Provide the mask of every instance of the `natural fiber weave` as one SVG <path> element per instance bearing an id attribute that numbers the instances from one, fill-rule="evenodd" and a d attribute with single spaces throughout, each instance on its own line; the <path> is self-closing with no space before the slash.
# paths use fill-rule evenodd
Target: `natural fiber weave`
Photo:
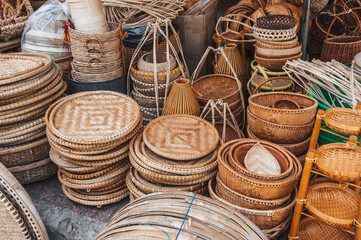
<path id="1" fill-rule="evenodd" d="M 256 26 L 260 28 L 266 29 L 279 30 L 287 29 L 291 29 L 295 27 L 297 23 L 297 21 L 294 17 L 287 15 L 268 15 L 270 16 L 266 16 L 258 18 L 257 18 L 256 22 Z"/>
<path id="2" fill-rule="evenodd" d="M 30 57 L 21 56 L 13 55 L 1 55 L 0 60 L 1 64 L 0 65 L 1 66 L 0 71 L 1 72 L 0 79 L 3 84 L 0 85 L 3 85 L 9 83 L 11 83 L 6 80 L 19 76 L 24 75 L 43 66 L 43 62 L 38 59 Z"/>
<path id="3" fill-rule="evenodd" d="M 200 158 L 205 156 L 211 152 L 217 147 L 219 140 L 219 136 L 217 130 L 208 122 L 198 117 L 187 115 L 172 115 L 170 116 L 164 116 L 157 119 L 148 124 L 143 133 L 143 138 L 145 143 L 151 150 L 160 155 L 175 160 L 190 160 Z"/>
<path id="4" fill-rule="evenodd" d="M 333 130 L 342 133 L 350 135 L 354 135 L 359 136 L 361 133 L 361 111 L 357 109 L 339 108 L 331 108 L 326 111 L 324 120 L 327 126 Z"/>
<path id="5" fill-rule="evenodd" d="M 342 186 L 336 183 L 329 183 L 321 183 L 315 184 L 309 187 L 306 198 L 307 200 L 305 207 L 315 217 L 324 221 L 328 224 L 338 228 L 348 228 L 352 226 L 353 222 L 357 215 L 359 203 L 359 196 L 352 190 L 346 186 Z"/>

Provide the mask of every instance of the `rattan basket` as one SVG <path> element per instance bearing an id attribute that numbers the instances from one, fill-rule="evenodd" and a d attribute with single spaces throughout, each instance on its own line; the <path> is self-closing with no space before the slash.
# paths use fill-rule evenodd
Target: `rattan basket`
<path id="1" fill-rule="evenodd" d="M 302 52 L 289 56 L 283 57 L 275 57 L 269 56 L 265 57 L 263 56 L 259 56 L 256 52 L 255 57 L 255 59 L 259 65 L 263 66 L 264 67 L 269 70 L 274 71 L 281 71 L 283 66 L 285 65 L 287 61 L 297 60 L 297 59 L 301 58 L 302 54 Z"/>
<path id="2" fill-rule="evenodd" d="M 354 109 L 342 108 L 333 108 L 326 110 L 324 120 L 327 126 L 333 130 L 344 134 L 350 135 L 354 135 L 359 136 L 361 133 L 361 111 L 358 107 L 358 106 Z"/>
<path id="3" fill-rule="evenodd" d="M 295 38 L 291 40 L 279 42 L 265 40 L 259 39 L 256 40 L 256 47 L 258 47 L 268 49 L 279 49 L 279 50 L 283 49 L 287 49 L 297 47 L 298 43 L 299 45 L 298 38 L 297 36 L 296 38 Z"/>
<path id="4" fill-rule="evenodd" d="M 142 72 L 136 69 L 136 67 L 135 67 L 137 63 L 134 63 L 132 67 L 130 69 L 132 77 L 133 77 L 139 81 L 146 83 L 154 84 L 154 72 Z M 170 81 L 172 81 L 180 77 L 182 73 L 181 69 L 184 69 L 184 66 L 182 65 L 180 66 L 179 66 L 173 70 L 170 71 Z M 168 72 L 157 72 L 157 76 L 158 84 L 165 84 L 167 80 L 167 76 Z"/>
<path id="5" fill-rule="evenodd" d="M 263 17 L 257 18 L 256 22 L 256 26 L 260 28 L 266 29 L 277 30 L 282 30 L 291 29 L 295 27 L 297 23 L 297 19 L 289 15 L 269 15 Z"/>

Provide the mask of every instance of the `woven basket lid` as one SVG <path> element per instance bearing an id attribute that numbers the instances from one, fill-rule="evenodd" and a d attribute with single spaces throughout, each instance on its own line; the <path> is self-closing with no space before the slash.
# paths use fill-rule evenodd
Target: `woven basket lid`
<path id="1" fill-rule="evenodd" d="M 93 92 L 86 92 L 74 94 L 66 97 L 55 106 L 51 111 L 49 115 L 49 122 L 48 126 L 53 133 L 64 140 L 75 143 L 89 144 L 104 143 L 122 139 L 134 130 L 137 126 L 141 119 L 141 114 L 138 104 L 131 98 L 123 94 L 111 91 L 95 91 Z"/>
<path id="2" fill-rule="evenodd" d="M 1 85 L 3 85 L 11 82 L 7 82 L 8 79 L 21 75 L 28 73 L 39 68 L 45 64 L 40 60 L 32 57 L 21 56 L 19 55 L 1 55 L 0 58 L 0 80 L 3 80 Z"/>
<path id="3" fill-rule="evenodd" d="M 337 108 L 331 108 L 326 111 L 324 120 L 327 126 L 333 130 L 346 134 L 351 135 L 357 135 L 357 136 L 361 134 L 361 110 L 359 109 Z M 360 108 L 359 106 L 356 108 Z"/>
<path id="4" fill-rule="evenodd" d="M 17 180 L 4 165 L 0 163 L 0 189 L 8 198 L 23 218 L 24 223 L 28 226 L 28 230 L 32 236 L 36 239 L 48 240 L 49 238 L 45 227 L 40 216 L 35 207 L 30 197 L 22 186 Z"/>
<path id="5" fill-rule="evenodd" d="M 21 240 L 26 239 L 30 239 L 30 235 L 18 211 L 17 210 L 3 192 L 0 191 L 0 225 L 1 237 L 2 239 Z"/>
<path id="6" fill-rule="evenodd" d="M 175 160 L 190 160 L 203 157 L 215 150 L 219 142 L 219 136 L 215 127 L 209 122 L 199 117 L 188 115 L 170 115 L 168 116 L 163 116 L 152 121 L 145 127 L 143 134 L 143 139 L 148 148 L 157 154 L 164 157 Z"/>

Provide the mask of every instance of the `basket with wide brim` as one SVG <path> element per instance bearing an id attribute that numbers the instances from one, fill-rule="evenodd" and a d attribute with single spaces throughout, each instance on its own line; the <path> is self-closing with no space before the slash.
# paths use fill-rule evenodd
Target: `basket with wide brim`
<path id="1" fill-rule="evenodd" d="M 357 181 L 361 179 L 361 148 L 351 143 L 331 143 L 329 144 L 323 145 L 317 149 L 316 154 L 316 164 L 319 169 L 328 176 L 328 177 L 345 181 Z"/>
<path id="2" fill-rule="evenodd" d="M 287 61 L 297 60 L 297 59 L 301 58 L 302 54 L 302 51 L 301 53 L 295 54 L 291 56 L 283 57 L 269 57 L 259 56 L 256 52 L 255 56 L 255 60 L 256 60 L 258 64 L 269 70 L 274 71 L 281 71 L 283 66 L 285 65 Z"/>
<path id="3" fill-rule="evenodd" d="M 21 184 L 26 184 L 46 179 L 56 174 L 58 168 L 57 167 L 50 159 L 51 158 L 46 158 L 46 159 L 36 162 L 21 166 L 10 167 L 9 169 L 11 172 L 17 179 Z"/>
<path id="4" fill-rule="evenodd" d="M 292 161 L 279 151 L 276 145 L 262 145 L 266 141 L 258 140 L 253 141 L 249 139 L 239 140 L 231 146 L 228 151 L 228 162 L 232 168 L 236 169 L 239 172 L 241 172 L 246 175 L 258 179 L 263 179 L 273 181 L 277 181 L 285 178 L 289 176 L 293 171 L 293 161 Z M 248 170 L 245 164 L 245 159 L 248 152 L 257 143 L 261 144 L 266 150 L 274 156 L 277 161 L 281 171 L 280 174 L 274 175 L 259 174 L 255 172 Z M 267 168 L 268 166 L 263 165 L 263 168 Z"/>
<path id="5" fill-rule="evenodd" d="M 133 77 L 139 81 L 146 83 L 154 84 L 154 72 L 144 72 L 137 70 L 135 66 L 136 62 L 130 69 L 131 73 L 130 73 Z M 182 69 L 185 67 L 182 65 L 174 69 L 169 72 L 169 78 L 170 80 L 174 80 L 180 77 L 182 73 L 181 69 Z M 157 80 L 159 84 L 165 84 L 167 80 L 167 78 L 168 72 L 157 72 Z"/>
<path id="6" fill-rule="evenodd" d="M 270 92 L 268 93 L 260 93 L 252 95 L 249 99 L 249 109 L 251 113 L 261 119 L 271 122 L 279 124 L 292 125 L 298 125 L 307 124 L 313 121 L 315 117 L 318 105 L 318 103 L 315 99 L 301 94 L 295 93 Z M 302 108 L 298 109 L 281 109 L 273 108 L 272 105 L 279 100 L 290 100 L 296 102 Z"/>
<path id="7" fill-rule="evenodd" d="M 278 42 L 265 40 L 259 39 L 256 40 L 256 47 L 258 47 L 268 49 L 288 49 L 292 48 L 297 47 L 299 43 L 298 41 L 298 37 L 295 38 L 291 40 Z"/>
<path id="8" fill-rule="evenodd" d="M 209 100 L 221 100 L 228 103 L 230 105 L 235 102 L 237 102 L 240 98 L 240 91 L 237 82 L 235 78 L 227 75 L 219 74 L 210 74 L 212 75 L 207 75 L 200 78 L 194 81 L 192 85 L 193 89 L 201 107 L 205 106 Z"/>
<path id="9" fill-rule="evenodd" d="M 269 210 L 276 209 L 283 206 L 289 202 L 291 194 L 288 195 L 284 197 L 277 199 L 269 199 L 271 200 L 260 199 L 249 197 L 241 193 L 239 193 L 226 186 L 220 179 L 217 175 L 217 180 L 215 190 L 218 196 L 221 198 L 234 205 L 250 209 L 261 210 Z"/>
<path id="10" fill-rule="evenodd" d="M 289 144 L 277 144 L 280 146 L 288 150 L 298 157 L 304 155 L 307 151 L 311 140 L 311 136 L 310 135 L 307 139 L 299 143 Z M 249 138 L 258 139 L 260 139 L 255 135 L 253 134 L 248 125 L 247 128 L 247 134 Z"/>
<path id="11" fill-rule="evenodd" d="M 222 182 L 230 188 L 245 195 L 255 198 L 264 199 L 274 199 L 281 198 L 286 196 L 295 188 L 302 171 L 302 167 L 299 159 L 287 150 L 280 147 L 278 150 L 284 154 L 288 158 L 293 162 L 293 170 L 291 174 L 287 177 L 283 179 L 276 181 L 272 181 L 250 177 L 235 169 L 233 169 L 228 160 L 228 153 L 229 147 L 238 142 L 238 140 L 234 140 L 226 143 L 220 147 L 217 158 L 218 164 L 219 176 Z M 265 145 L 274 145 L 265 141 L 262 143 Z M 252 141 L 257 142 L 256 139 Z"/>
<path id="12" fill-rule="evenodd" d="M 295 188 L 291 195 L 290 200 L 287 204 L 276 209 L 268 210 L 259 210 L 242 207 L 233 204 L 224 199 L 219 196 L 215 188 L 216 182 L 213 178 L 209 183 L 209 187 L 208 190 L 210 195 L 212 199 L 214 199 L 234 208 L 247 217 L 261 229 L 263 230 L 272 228 L 278 225 L 284 221 L 292 210 L 296 202 L 297 191 Z"/>
<path id="13" fill-rule="evenodd" d="M 342 186 L 337 183 L 325 182 L 320 182 L 322 183 L 317 183 L 309 187 L 306 198 L 307 200 L 305 206 L 308 211 L 315 217 L 321 220 L 334 227 L 346 229 L 350 228 L 353 224 L 353 222 L 357 215 L 358 211 L 359 202 L 359 198 L 358 194 L 351 189 L 345 186 Z"/>
<path id="14" fill-rule="evenodd" d="M 286 125 L 278 124 L 266 121 L 259 118 L 250 112 L 248 107 L 247 114 L 248 125 L 251 132 L 260 139 L 267 140 L 276 143 L 284 144 L 297 143 L 301 142 L 308 138 L 311 132 L 313 127 L 314 121 L 307 124 L 299 125 Z"/>
<path id="15" fill-rule="evenodd" d="M 301 51 L 302 44 L 300 43 L 296 46 L 291 48 L 283 49 L 271 49 L 259 47 L 256 46 L 255 51 L 258 56 L 263 57 L 274 57 L 272 56 L 279 57 L 287 57 L 291 56 L 298 55 Z"/>
<path id="16" fill-rule="evenodd" d="M 301 220 L 299 229 L 298 236 L 300 240 L 309 240 L 313 239 L 322 240 L 339 240 L 341 239 L 346 240 L 350 240 L 355 239 L 353 235 L 342 230 L 331 226 L 323 222 L 308 217 Z"/>
<path id="17" fill-rule="evenodd" d="M 324 120 L 327 126 L 333 130 L 344 134 L 350 135 L 354 135 L 359 136 L 361 133 L 361 110 L 357 109 L 339 108 L 329 108 L 331 109 L 326 110 Z"/>

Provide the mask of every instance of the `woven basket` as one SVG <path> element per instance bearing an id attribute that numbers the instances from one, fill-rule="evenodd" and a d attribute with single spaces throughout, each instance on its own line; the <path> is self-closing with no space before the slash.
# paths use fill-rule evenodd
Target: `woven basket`
<path id="1" fill-rule="evenodd" d="M 30 1 L 26 0 L 19 1 L 2 1 L 1 5 L 2 19 L 0 22 L 1 33 L 0 36 L 0 41 L 9 41 L 9 39 L 20 37 L 25 27 L 26 22 L 31 14 L 34 12 L 32 7 Z"/>
<path id="2" fill-rule="evenodd" d="M 298 41 L 298 37 L 295 37 L 297 38 L 291 40 L 285 41 L 280 42 L 270 41 L 259 39 L 256 40 L 256 47 L 264 48 L 269 49 L 288 49 L 296 47 L 299 43 Z"/>
<path id="3" fill-rule="evenodd" d="M 295 27 L 297 23 L 297 19 L 293 17 L 288 15 L 268 15 L 270 16 L 266 16 L 258 18 L 257 18 L 256 22 L 256 26 L 259 28 L 277 30 L 282 30 L 291 29 Z"/>
<path id="4" fill-rule="evenodd" d="M 361 148 L 351 143 L 333 143 L 324 145 L 318 148 L 316 153 L 317 157 L 316 164 L 319 169 L 324 173 L 331 178 L 338 179 L 345 181 L 357 181 L 361 179 Z"/>
<path id="5" fill-rule="evenodd" d="M 358 105 L 355 109 L 341 108 L 333 108 L 326 110 L 324 120 L 327 126 L 333 130 L 344 134 L 351 135 L 359 136 L 361 132 L 361 112 L 359 108 L 359 106 Z"/>
<path id="6" fill-rule="evenodd" d="M 227 75 L 219 74 L 213 74 L 211 75 L 207 75 L 200 78 L 194 81 L 192 86 L 201 107 L 205 106 L 209 100 L 221 100 L 228 103 L 230 105 L 240 99 L 240 95 L 237 83 L 235 78 Z"/>
<path id="7" fill-rule="evenodd" d="M 313 185 L 309 188 L 306 197 L 307 201 L 305 205 L 306 209 L 315 217 L 321 220 L 334 227 L 348 229 L 353 225 L 353 222 L 356 217 L 358 212 L 359 200 L 359 196 L 352 190 L 346 186 L 342 186 L 337 183 L 322 182 Z"/>
<path id="8" fill-rule="evenodd" d="M 121 60 L 121 52 L 119 51 L 114 51 L 104 52 L 101 50 L 95 49 L 91 49 L 85 52 L 81 52 L 76 49 L 77 50 L 72 50 L 72 54 L 75 61 L 79 61 L 87 63 L 94 58 L 101 59 L 103 63 L 109 63 L 119 61 L 120 58 Z"/>
<path id="9" fill-rule="evenodd" d="M 357 53 L 361 52 L 361 36 L 340 36 L 342 37 L 330 38 L 325 39 L 323 45 L 321 54 L 320 59 L 325 62 L 333 60 L 333 59 L 339 62 L 346 64 L 351 64 L 354 57 Z"/>
<path id="10" fill-rule="evenodd" d="M 316 113 L 318 105 L 317 100 L 307 96 L 301 94 L 293 93 L 289 93 L 276 92 L 272 93 L 261 93 L 253 95 L 249 98 L 249 109 L 252 114 L 261 119 L 271 122 L 279 124 L 290 125 L 299 125 L 308 124 L 314 120 Z M 273 108 L 272 105 L 279 100 L 290 100 L 296 102 L 301 106 L 301 109 L 281 109 Z"/>
<path id="11" fill-rule="evenodd" d="M 137 65 L 137 69 L 142 72 L 154 72 L 153 52 L 152 52 L 144 54 L 142 57 L 139 58 Z M 156 58 L 157 62 L 156 66 L 157 72 L 166 72 L 168 71 L 167 62 L 167 58 L 166 53 L 160 52 L 156 52 Z M 174 70 L 175 69 L 177 64 L 175 59 L 172 55 L 169 56 L 170 60 L 169 64 L 170 66 L 170 71 Z"/>
<path id="12" fill-rule="evenodd" d="M 11 167 L 28 164 L 34 162 L 44 159 L 48 156 L 50 147 L 48 142 L 46 138 L 41 138 L 28 143 L 8 148 L 0 148 L 0 162 L 4 164 L 7 168 Z"/>
<path id="13" fill-rule="evenodd" d="M 212 199 L 214 199 L 234 208 L 247 217 L 261 229 L 269 229 L 275 227 L 281 223 L 284 222 L 287 217 L 292 210 L 296 202 L 297 191 L 295 189 L 293 192 L 288 203 L 276 209 L 264 210 L 258 210 L 241 207 L 235 205 L 220 197 L 217 192 L 215 188 L 216 183 L 214 179 L 209 182 L 209 188 L 208 190 Z"/>
<path id="14" fill-rule="evenodd" d="M 269 70 L 274 71 L 281 71 L 283 66 L 284 66 L 287 61 L 297 60 L 298 59 L 302 56 L 302 51 L 301 53 L 286 57 L 265 57 L 259 56 L 256 52 L 255 57 L 255 59 L 259 65 L 263 66 L 264 67 Z"/>
<path id="15" fill-rule="evenodd" d="M 249 127 L 251 132 L 256 136 L 261 139 L 270 141 L 275 143 L 286 144 L 295 143 L 299 143 L 307 139 L 311 132 L 313 127 L 314 121 L 307 124 L 299 125 L 285 125 L 273 123 L 261 119 L 256 116 L 252 113 L 248 107 L 247 114 L 247 118 Z"/>
<path id="16" fill-rule="evenodd" d="M 132 98 L 142 107 L 155 108 L 157 107 L 155 97 L 147 96 L 142 94 L 135 90 L 133 90 L 131 96 L 132 94 Z M 158 100 L 159 98 L 158 104 L 159 102 L 159 108 L 163 108 L 164 98 L 159 97 Z"/>
<path id="17" fill-rule="evenodd" d="M 119 60 L 108 63 L 103 63 L 101 59 L 102 58 L 95 58 L 93 59 L 89 59 L 89 60 L 86 64 L 85 62 L 73 61 L 72 66 L 74 70 L 75 71 L 85 73 L 90 73 L 99 74 L 109 72 L 113 72 L 113 71 L 121 69 L 122 67 L 121 63 L 122 63 L 120 59 Z"/>
<path id="18" fill-rule="evenodd" d="M 21 184 L 26 184 L 46 179 L 56 174 L 57 170 L 57 166 L 49 159 L 51 158 L 46 158 L 46 159 L 26 165 L 13 167 L 9 168 L 10 172 L 14 175 Z"/>
<path id="19" fill-rule="evenodd" d="M 350 240 L 354 239 L 354 236 L 340 229 L 338 229 L 327 224 L 311 218 L 305 218 L 301 220 L 298 235 L 300 240 L 310 240 L 314 239 L 321 240 Z"/>
<path id="20" fill-rule="evenodd" d="M 73 70 L 72 73 L 72 79 L 76 80 L 74 81 L 85 82 L 94 82 L 109 81 L 118 78 L 122 76 L 122 68 L 120 68 L 116 70 L 111 72 L 106 72 L 97 74 L 93 73 L 88 73 L 78 72 Z"/>
<path id="21" fill-rule="evenodd" d="M 302 46 L 300 42 L 297 46 L 291 48 L 283 49 L 272 49 L 264 48 L 256 46 L 255 52 L 257 55 L 257 56 L 269 58 L 270 57 L 274 57 L 278 58 L 280 57 L 284 57 L 286 58 L 292 56 L 297 55 L 301 52 L 301 48 Z"/>
<path id="22" fill-rule="evenodd" d="M 299 143 L 291 144 L 277 144 L 280 146 L 288 150 L 298 157 L 304 155 L 307 151 L 308 150 L 311 139 L 311 137 L 310 135 L 307 139 Z M 247 135 L 249 138 L 256 139 L 260 139 L 252 133 L 249 128 L 249 126 L 247 126 Z"/>
<path id="23" fill-rule="evenodd" d="M 288 195 L 295 187 L 297 183 L 302 171 L 302 167 L 297 157 L 288 151 L 279 147 L 279 151 L 292 161 L 293 161 L 294 170 L 289 176 L 283 179 L 276 181 L 272 181 L 253 178 L 255 177 L 250 177 L 235 169 L 233 169 L 229 163 L 228 157 L 228 153 L 229 149 L 232 145 L 237 143 L 238 140 L 234 140 L 226 143 L 219 149 L 217 158 L 218 162 L 219 176 L 222 182 L 235 191 L 239 192 L 243 194 L 254 198 L 267 199 L 275 199 L 284 197 Z M 276 145 L 262 141 L 262 144 L 275 147 Z M 249 142 L 255 143 L 259 141 L 249 139 Z"/>
<path id="24" fill-rule="evenodd" d="M 291 29 L 278 30 L 266 29 L 260 28 L 256 26 L 253 26 L 253 32 L 256 39 L 260 39 L 269 41 L 273 41 L 278 42 L 291 40 L 295 38 L 296 36 L 296 34 L 297 26 L 296 26 Z"/>
<path id="25" fill-rule="evenodd" d="M 132 77 L 133 77 L 139 81 L 146 83 L 153 84 L 154 84 L 154 75 L 153 71 L 151 72 L 143 72 L 139 71 L 134 67 L 137 63 L 136 62 L 133 66 L 133 67 L 130 68 Z M 183 65 L 181 66 L 179 66 L 170 72 L 170 81 L 172 81 L 180 77 L 182 73 L 181 70 L 182 69 L 184 68 Z M 158 84 L 165 84 L 167 80 L 167 72 L 158 72 L 157 74 L 157 78 Z"/>

